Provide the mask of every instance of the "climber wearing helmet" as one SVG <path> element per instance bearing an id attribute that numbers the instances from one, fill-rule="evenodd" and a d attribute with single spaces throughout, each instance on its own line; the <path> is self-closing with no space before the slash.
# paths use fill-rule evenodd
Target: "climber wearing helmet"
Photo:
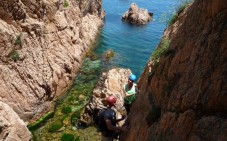
<path id="1" fill-rule="evenodd" d="M 101 118 L 100 116 L 101 120 L 101 129 L 100 129 L 102 133 L 102 135 L 101 140 L 104 141 L 113 141 L 113 140 L 115 136 L 116 131 L 127 131 L 127 128 L 125 127 L 118 127 L 116 126 L 117 122 L 118 122 L 124 119 L 124 117 L 121 117 L 123 118 L 117 120 L 116 117 L 116 113 L 113 109 L 114 106 L 117 100 L 117 98 L 116 97 L 112 95 L 112 96 L 107 97 L 106 100 L 108 105 L 107 108 L 105 108 L 103 112 Z"/>
<path id="2" fill-rule="evenodd" d="M 124 100 L 124 104 L 127 114 L 129 113 L 132 103 L 135 101 L 136 95 L 136 84 L 134 83 L 136 80 L 136 76 L 133 74 L 131 74 L 128 79 L 128 83 L 124 86 L 125 96 Z"/>

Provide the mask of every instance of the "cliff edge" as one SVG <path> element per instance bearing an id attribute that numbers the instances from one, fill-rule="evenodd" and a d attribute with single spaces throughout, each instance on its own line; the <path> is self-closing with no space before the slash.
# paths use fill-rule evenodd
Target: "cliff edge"
<path id="1" fill-rule="evenodd" d="M 227 2 L 224 0 L 213 0 L 207 1 L 199 0 L 195 0 L 192 4 L 183 11 L 179 12 L 176 20 L 166 29 L 161 42 L 148 63 L 139 81 L 140 91 L 139 95 L 134 104 L 128 118 L 130 129 L 128 133 L 124 135 L 124 141 L 213 141 L 223 141 L 227 140 L 227 122 L 226 118 L 227 108 L 227 87 L 226 83 L 227 75 L 227 22 Z"/>

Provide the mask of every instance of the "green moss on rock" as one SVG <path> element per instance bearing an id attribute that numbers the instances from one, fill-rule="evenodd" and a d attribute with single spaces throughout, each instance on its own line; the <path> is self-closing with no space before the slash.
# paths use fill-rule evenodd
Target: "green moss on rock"
<path id="1" fill-rule="evenodd" d="M 74 135 L 70 134 L 63 134 L 61 138 L 61 141 L 74 141 Z"/>
<path id="2" fill-rule="evenodd" d="M 57 131 L 63 126 L 62 121 L 57 121 L 53 123 L 48 130 L 48 132 L 51 132 L 52 133 Z"/>
<path id="3" fill-rule="evenodd" d="M 62 109 L 62 113 L 67 114 L 71 113 L 72 111 L 71 107 L 67 106 L 68 107 L 63 107 Z"/>

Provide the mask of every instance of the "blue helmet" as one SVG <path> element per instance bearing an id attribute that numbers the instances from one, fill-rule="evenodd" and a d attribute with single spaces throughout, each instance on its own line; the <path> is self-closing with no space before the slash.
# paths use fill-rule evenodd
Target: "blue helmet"
<path id="1" fill-rule="evenodd" d="M 129 77 L 129 79 L 133 81 L 134 83 L 136 80 L 136 76 L 133 74 L 132 73 Z"/>

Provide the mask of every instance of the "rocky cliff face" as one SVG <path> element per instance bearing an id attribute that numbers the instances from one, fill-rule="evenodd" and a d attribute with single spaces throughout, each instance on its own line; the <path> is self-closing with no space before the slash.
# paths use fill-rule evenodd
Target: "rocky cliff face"
<path id="1" fill-rule="evenodd" d="M 7 104 L 24 120 L 38 117 L 39 114 L 50 107 L 50 102 L 55 97 L 63 92 L 71 82 L 75 72 L 81 65 L 83 56 L 90 47 L 103 23 L 104 14 L 101 8 L 101 0 L 56 0 L 52 1 L 42 0 L 1 0 L 0 5 L 0 77 L 0 100 Z"/>
<path id="2" fill-rule="evenodd" d="M 15 114 L 15 112 L 10 106 L 5 103 L 0 101 L 0 139 L 3 141 L 27 141 L 31 139 L 31 135 L 26 126 L 23 120 L 22 121 L 16 112 Z"/>
<path id="3" fill-rule="evenodd" d="M 153 59 L 153 62 L 149 62 L 145 70 L 140 79 L 139 84 L 141 90 L 137 99 L 133 105 L 128 119 L 130 127 L 129 133 L 125 135 L 123 140 L 128 141 L 216 141 L 223 141 L 227 140 L 227 90 L 226 80 L 227 78 L 227 19 L 227 2 L 223 0 L 218 1 L 214 0 L 207 1 L 201 0 L 196 0 L 192 5 L 187 8 L 178 16 L 177 21 L 166 29 L 163 39 L 158 48 L 167 48 L 159 59 Z"/>

